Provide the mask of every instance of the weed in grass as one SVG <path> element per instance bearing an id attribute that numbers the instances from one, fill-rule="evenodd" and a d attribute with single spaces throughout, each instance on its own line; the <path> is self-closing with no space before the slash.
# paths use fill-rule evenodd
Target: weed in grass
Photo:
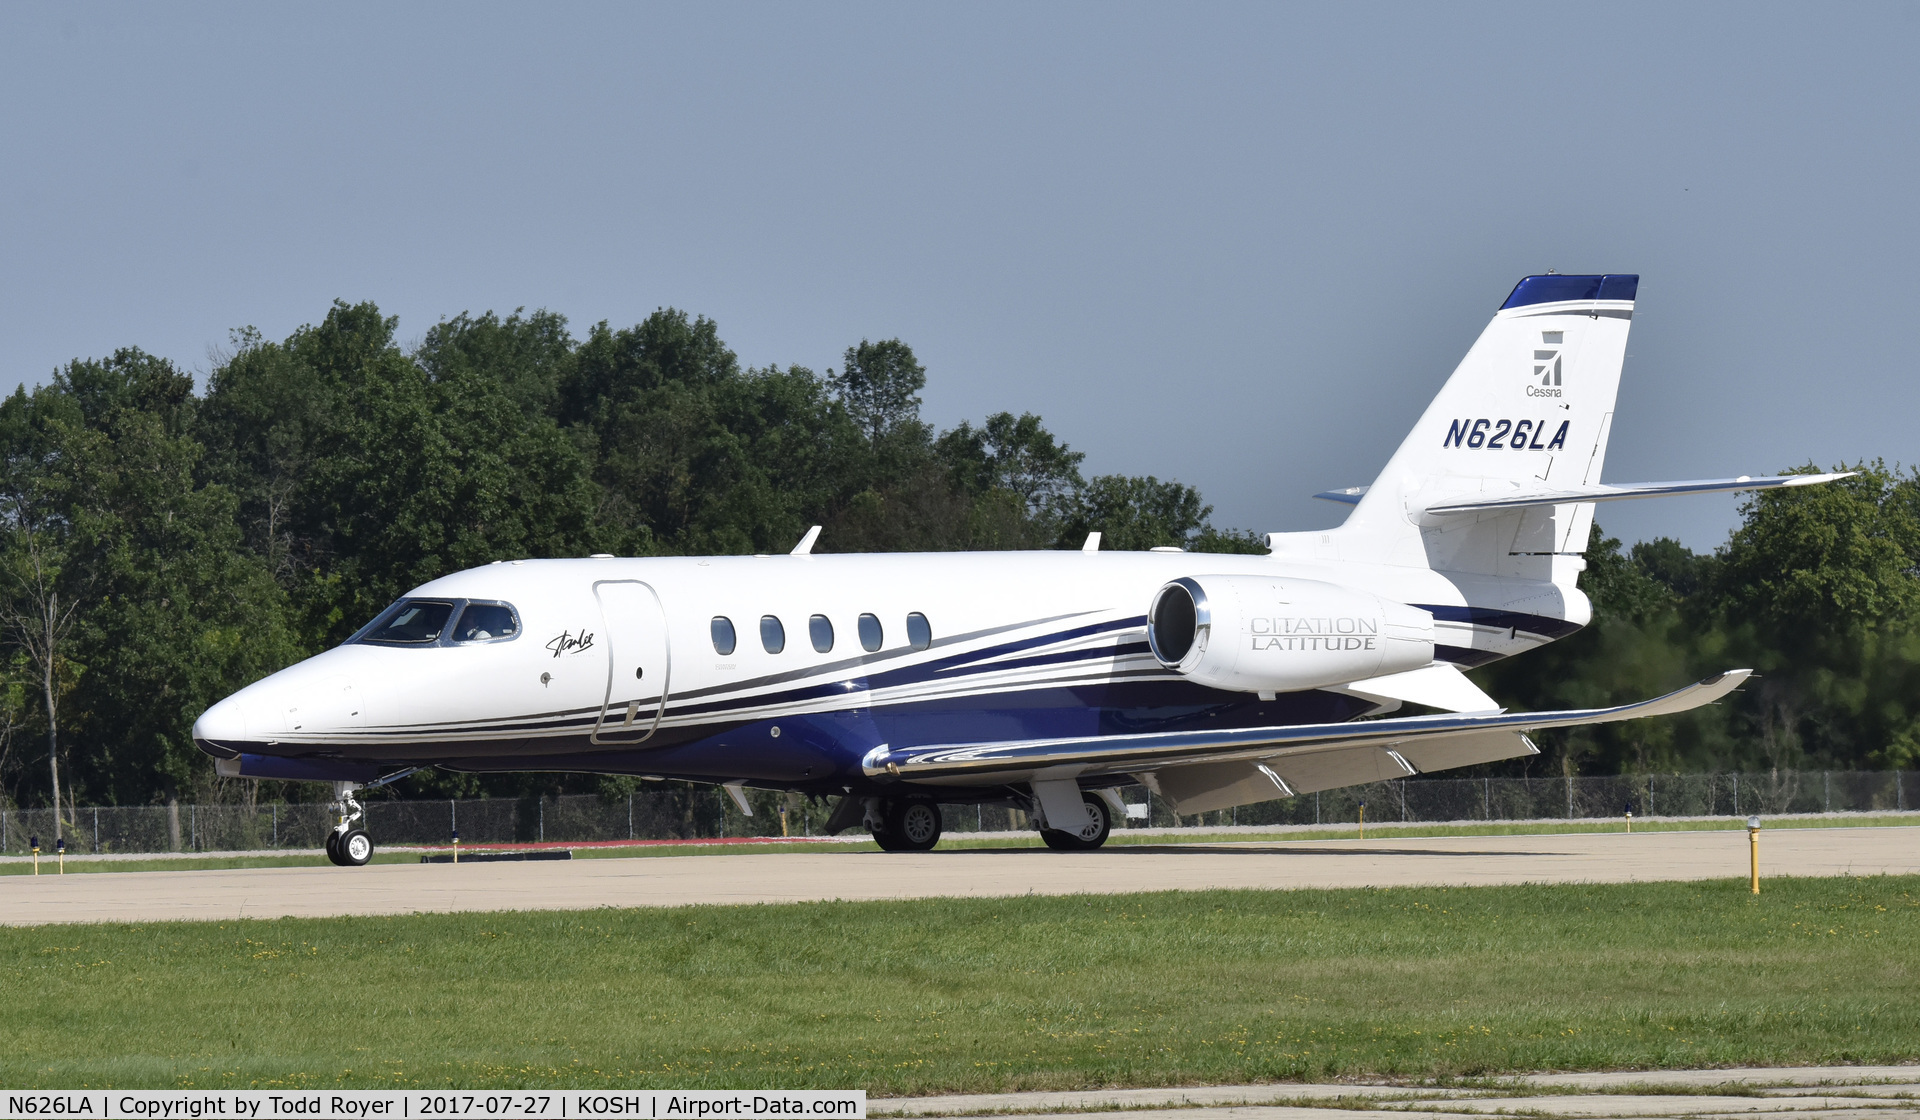
<path id="1" fill-rule="evenodd" d="M 1920 1008 L 1909 998 L 1920 953 L 1920 878 L 1780 879 L 1756 900 L 1741 882 L 1167 894 L 420 916 L 0 929 L 0 1083 L 24 1086 L 437 1086 L 863 1087 L 882 1093 L 1304 1080 L 1371 1075 L 1469 1078 L 1525 1070 L 1902 1061 L 1920 1049 Z"/>

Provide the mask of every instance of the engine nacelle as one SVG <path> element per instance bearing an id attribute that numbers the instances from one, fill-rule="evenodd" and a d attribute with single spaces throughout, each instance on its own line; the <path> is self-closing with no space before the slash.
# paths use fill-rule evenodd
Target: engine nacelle
<path id="1" fill-rule="evenodd" d="M 1253 576 L 1201 576 L 1176 579 L 1159 589 L 1148 613 L 1148 640 L 1153 653 L 1163 665 L 1209 687 L 1246 692 L 1283 692 L 1330 686 L 1423 667 L 1433 661 L 1433 619 L 1429 612 L 1350 588 L 1312 580 Z"/>

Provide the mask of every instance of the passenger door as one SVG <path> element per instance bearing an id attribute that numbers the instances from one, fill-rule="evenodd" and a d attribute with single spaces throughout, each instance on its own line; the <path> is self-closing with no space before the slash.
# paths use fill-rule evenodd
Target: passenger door
<path id="1" fill-rule="evenodd" d="M 670 686 L 670 655 L 665 609 L 651 585 L 635 580 L 595 582 L 594 591 L 602 614 L 608 661 L 607 689 L 591 741 L 597 745 L 632 745 L 644 742 L 656 732 L 666 705 Z"/>

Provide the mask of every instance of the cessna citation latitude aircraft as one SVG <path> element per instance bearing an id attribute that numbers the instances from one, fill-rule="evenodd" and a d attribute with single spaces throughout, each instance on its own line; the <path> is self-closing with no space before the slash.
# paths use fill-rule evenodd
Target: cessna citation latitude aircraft
<path id="1" fill-rule="evenodd" d="M 742 786 L 838 797 L 828 830 L 865 827 L 886 850 L 929 850 L 940 840 L 942 802 L 1018 806 L 1053 849 L 1098 848 L 1122 807 L 1116 788 L 1141 782 L 1188 814 L 1537 753 L 1527 731 L 1683 712 L 1729 694 L 1749 673 L 1734 669 L 1660 698 L 1615 708 L 1509 714 L 1461 672 L 1573 634 L 1591 618 L 1589 601 L 1576 585 L 1596 501 L 1811 485 L 1842 476 L 1816 475 L 1623 485 L 1599 483 L 1637 287 L 1636 275 L 1544 275 L 1521 280 L 1371 487 L 1318 495 L 1354 507 L 1337 530 L 1270 534 L 1268 556 L 1099 551 L 1097 533 L 1078 551 L 811 556 L 818 526 L 787 556 L 514 560 L 461 572 L 421 585 L 338 646 L 249 686 L 203 713 L 192 734 L 225 776 L 332 781 L 342 812 L 327 849 L 337 864 L 365 864 L 373 851 L 354 793 L 429 766 L 461 771 L 574 770 L 722 784 L 746 811 Z M 1408 702 L 1440 713 L 1390 716 Z"/>

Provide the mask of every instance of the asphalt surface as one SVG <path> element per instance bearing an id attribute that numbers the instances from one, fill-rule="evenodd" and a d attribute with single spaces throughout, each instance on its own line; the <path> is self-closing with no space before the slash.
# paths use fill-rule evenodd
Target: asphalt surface
<path id="1" fill-rule="evenodd" d="M 1410 1115 L 1429 1120 L 1513 1115 L 1610 1120 L 1704 1120 L 1758 1116 L 1811 1120 L 1885 1120 L 1920 1116 L 1920 1066 L 1841 1066 L 1620 1072 L 1520 1076 L 1470 1088 L 1355 1083 L 1254 1085 L 961 1095 L 871 1100 L 870 1117 L 1046 1116 L 1048 1120 L 1112 1120 L 1118 1110 L 1129 1120 L 1405 1120 Z"/>
<path id="2" fill-rule="evenodd" d="M 1608 882 L 1746 878 L 1749 841 L 1744 830 L 1365 840 L 1314 839 L 1203 844 L 1115 845 L 1089 853 L 1059 853 L 1040 848 L 966 849 L 920 853 L 821 851 L 581 859 L 565 862 L 287 867 L 0 877 L 0 924 L 18 925 L 518 910 L 1025 895 L 1104 894 L 1164 890 Z M 1789 828 L 1761 834 L 1762 876 L 1920 874 L 1920 827 Z"/>

